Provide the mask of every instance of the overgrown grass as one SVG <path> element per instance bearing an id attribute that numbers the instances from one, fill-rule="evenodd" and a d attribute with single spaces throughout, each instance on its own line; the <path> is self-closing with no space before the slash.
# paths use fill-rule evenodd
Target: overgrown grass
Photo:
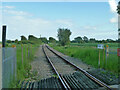
<path id="1" fill-rule="evenodd" d="M 110 47 L 114 48 L 118 47 L 118 43 L 79 43 L 81 44 L 77 43 L 72 43 L 69 45 L 74 46 L 82 46 L 93 47 L 97 47 L 98 44 L 104 44 L 104 46 L 108 45 Z"/>
<path id="2" fill-rule="evenodd" d="M 31 64 L 30 64 L 33 59 L 34 59 L 34 55 L 37 50 L 37 49 L 39 45 L 35 44 L 33 45 L 29 44 L 25 44 L 21 45 L 23 46 L 23 65 L 22 62 L 22 48 L 20 44 L 17 44 L 16 47 L 17 55 L 16 53 L 17 57 L 17 80 L 13 83 L 12 83 L 11 87 L 15 87 L 16 89 L 16 85 L 20 79 L 20 81 L 26 80 L 24 79 L 29 77 L 29 75 L 31 68 Z M 17 85 L 17 88 L 19 88 L 19 85 Z"/>
<path id="3" fill-rule="evenodd" d="M 98 49 L 94 47 L 84 46 L 76 46 L 78 47 L 74 46 L 64 46 L 66 47 L 61 46 L 49 45 L 51 46 L 55 49 L 69 56 L 74 57 L 80 59 L 84 62 L 88 64 L 94 66 L 92 67 L 98 68 L 99 51 Z M 117 54 L 110 54 L 107 59 L 107 64 L 106 62 L 105 51 L 101 50 L 100 51 L 100 68 L 103 68 L 107 70 L 111 71 L 115 73 L 118 73 L 118 59 Z M 104 51 L 104 55 L 103 53 Z"/>

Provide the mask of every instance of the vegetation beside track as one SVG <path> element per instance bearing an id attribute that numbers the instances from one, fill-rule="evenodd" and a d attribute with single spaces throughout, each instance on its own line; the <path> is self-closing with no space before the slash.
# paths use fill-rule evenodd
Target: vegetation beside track
<path id="1" fill-rule="evenodd" d="M 35 53 L 36 52 L 39 45 L 40 44 L 23 44 L 22 46 L 21 48 L 21 44 L 16 44 L 16 49 L 17 63 L 17 81 L 14 81 L 11 85 L 10 87 L 13 88 L 14 86 L 14 88 L 18 88 L 21 86 L 18 85 L 17 86 L 17 87 L 16 86 L 17 83 L 18 84 L 18 83 L 20 79 L 20 81 L 26 80 L 25 79 L 30 77 L 31 63 L 30 65 L 31 61 L 33 61 Z M 23 65 L 22 62 L 22 48 L 23 46 Z M 9 47 L 12 45 L 8 46 L 10 45 L 7 46 Z"/>
<path id="2" fill-rule="evenodd" d="M 91 46 L 89 43 L 83 44 L 74 44 L 76 43 L 72 44 L 68 46 L 59 46 L 50 44 L 50 46 L 59 51 L 60 52 L 64 53 L 66 55 L 80 59 L 84 62 L 96 68 L 98 68 L 99 51 L 96 47 L 98 45 L 95 43 L 94 42 Z M 105 50 L 104 53 L 104 61 L 103 58 L 103 50 L 100 50 L 100 56 L 101 60 L 100 64 L 100 68 L 103 68 L 109 71 L 111 71 L 117 74 L 118 72 L 118 58 L 117 54 L 110 54 L 107 59 L 107 63 L 104 62 L 106 62 L 105 59 Z M 113 44 L 114 43 L 110 44 L 109 42 L 109 45 L 111 48 L 115 48 L 113 47 L 117 48 L 117 43 Z"/>

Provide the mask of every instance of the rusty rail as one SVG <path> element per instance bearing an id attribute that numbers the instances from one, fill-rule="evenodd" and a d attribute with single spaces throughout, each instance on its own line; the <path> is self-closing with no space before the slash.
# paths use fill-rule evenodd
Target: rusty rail
<path id="1" fill-rule="evenodd" d="M 66 90 L 71 90 L 70 86 L 69 86 L 65 80 L 57 71 L 50 59 L 45 51 L 43 45 L 42 47 L 43 51 L 46 57 L 54 70 L 58 77 L 63 86 Z"/>

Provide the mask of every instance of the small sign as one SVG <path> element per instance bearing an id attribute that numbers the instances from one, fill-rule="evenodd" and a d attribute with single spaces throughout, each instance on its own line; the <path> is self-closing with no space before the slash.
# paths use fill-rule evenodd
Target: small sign
<path id="1" fill-rule="evenodd" d="M 118 48 L 117 51 L 117 56 L 120 56 L 120 48 Z"/>
<path id="2" fill-rule="evenodd" d="M 98 47 L 96 48 L 100 49 L 104 49 L 104 45 L 102 44 L 98 44 Z"/>

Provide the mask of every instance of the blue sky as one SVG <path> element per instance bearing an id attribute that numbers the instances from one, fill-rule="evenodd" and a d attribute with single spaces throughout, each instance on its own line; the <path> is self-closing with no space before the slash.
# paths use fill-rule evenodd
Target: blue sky
<path id="1" fill-rule="evenodd" d="M 11 40 L 18 39 L 20 40 L 20 36 L 23 35 L 27 37 L 30 34 L 32 34 L 38 37 L 42 36 L 45 37 L 49 38 L 51 36 L 57 39 L 57 29 L 60 28 L 67 28 L 71 30 L 72 32 L 72 34 L 70 38 L 72 41 L 75 37 L 79 36 L 84 37 L 82 36 L 86 36 L 89 38 L 95 38 L 100 40 L 102 39 L 106 39 L 108 38 L 116 40 L 118 38 L 117 29 L 117 13 L 113 11 L 112 10 L 109 3 L 107 2 L 44 2 L 46 3 L 40 2 L 3 2 L 2 5 L 2 23 L 7 25 L 8 26 L 7 35 L 7 39 L 13 39 Z"/>

